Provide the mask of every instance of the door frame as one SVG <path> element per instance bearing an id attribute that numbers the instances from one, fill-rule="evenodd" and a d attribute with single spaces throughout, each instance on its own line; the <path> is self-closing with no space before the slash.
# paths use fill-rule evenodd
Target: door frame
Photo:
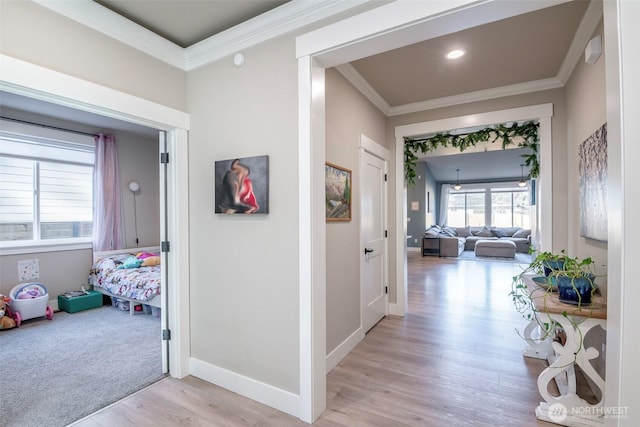
<path id="1" fill-rule="evenodd" d="M 533 228 L 534 240 L 537 248 L 542 251 L 552 251 L 553 237 L 553 178 L 552 129 L 551 119 L 553 115 L 553 104 L 547 103 L 537 105 L 494 111 L 410 124 L 395 127 L 396 151 L 396 170 L 404 171 L 404 138 L 449 131 L 453 129 L 461 129 L 466 127 L 487 126 L 502 123 L 535 120 L 539 122 L 539 152 L 540 173 L 537 180 L 536 193 L 535 218 L 537 222 Z M 396 251 L 395 259 L 397 276 L 396 304 L 392 313 L 398 315 L 405 315 L 407 311 L 407 266 L 406 229 L 407 205 L 406 201 L 395 206 L 397 211 L 395 229 L 396 247 L 404 249 Z M 395 180 L 396 194 L 406 194 L 406 184 L 403 176 Z M 479 145 L 467 152 L 483 151 L 484 147 Z"/>
<path id="2" fill-rule="evenodd" d="M 171 243 L 171 251 L 166 254 L 171 267 L 167 289 L 173 298 L 169 301 L 167 325 L 171 331 L 169 369 L 171 376 L 181 378 L 189 374 L 189 277 L 188 178 L 188 140 L 189 114 L 129 94 L 8 56 L 0 54 L 0 90 L 76 109 L 133 123 L 166 132 L 171 161 L 167 179 L 169 221 L 167 227 Z M 164 241 L 167 236 L 160 236 Z"/>
<path id="3" fill-rule="evenodd" d="M 296 55 L 298 59 L 299 197 L 299 224 L 301 245 L 299 249 L 300 315 L 300 419 L 312 423 L 326 407 L 326 375 L 319 367 L 325 358 L 326 316 L 325 285 L 325 248 L 323 199 L 324 135 L 324 69 L 410 44 L 497 20 L 551 6 L 555 2 L 510 2 L 453 0 L 449 2 L 418 2 L 396 1 L 304 34 L 296 38 Z M 605 40 L 613 39 L 616 48 L 620 47 L 618 40 L 620 29 L 616 20 L 619 15 L 620 2 L 605 2 L 605 11 L 610 10 L 609 19 L 605 12 Z M 392 195 L 397 211 L 391 213 L 391 217 L 402 215 L 404 193 Z M 403 172 L 392 162 L 390 176 L 396 181 L 403 181 Z M 392 241 L 391 246 L 397 257 L 405 246 Z M 621 238 L 610 239 L 608 247 L 621 245 Z M 612 382 L 620 385 L 621 378 L 612 371 Z M 608 96 L 620 96 L 617 85 L 612 89 Z M 619 359 L 621 354 L 610 350 L 608 360 L 612 357 Z M 633 31 L 628 32 L 626 40 L 633 41 Z M 619 112 L 613 111 L 611 119 L 620 118 Z M 614 207 L 621 207 L 619 200 L 614 200 Z M 614 64 L 607 56 L 607 64 Z M 627 9 L 633 9 L 632 5 L 626 5 Z M 396 240 L 404 237 L 394 236 Z M 614 72 L 619 70 L 612 66 Z"/>
<path id="4" fill-rule="evenodd" d="M 366 153 L 384 161 L 384 172 L 387 176 L 390 160 L 390 150 L 361 133 L 359 148 L 359 175 L 360 189 L 363 184 L 363 170 L 364 154 Z M 361 334 L 362 338 L 367 332 L 364 327 L 364 307 L 365 303 L 364 296 L 363 271 L 365 267 L 364 258 L 361 251 L 360 256 L 360 318 Z M 385 238 L 384 243 L 385 250 L 383 259 L 384 269 L 384 276 L 383 278 L 384 286 L 389 287 L 389 249 L 388 238 Z M 385 230 L 389 230 L 388 214 L 389 212 L 388 179 L 384 186 L 383 202 L 384 208 L 384 217 L 383 221 Z M 360 249 L 362 252 L 363 232 L 362 209 L 360 206 L 360 228 L 359 237 Z M 385 316 L 389 314 L 389 294 L 385 293 Z M 359 201 L 361 207 L 362 204 L 362 191 L 360 190 L 360 196 Z"/>

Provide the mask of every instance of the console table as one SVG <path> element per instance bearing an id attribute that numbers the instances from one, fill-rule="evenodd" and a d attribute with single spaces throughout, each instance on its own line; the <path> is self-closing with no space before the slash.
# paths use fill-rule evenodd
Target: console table
<path id="1" fill-rule="evenodd" d="M 599 350 L 593 347 L 585 348 L 583 339 L 590 330 L 598 325 L 606 330 L 606 300 L 598 294 L 592 298 L 592 304 L 588 307 L 579 307 L 559 301 L 558 294 L 547 292 L 531 280 L 533 276 L 524 278 L 528 291 L 538 312 L 539 320 L 533 319 L 525 329 L 524 336 L 530 346 L 523 352 L 523 356 L 547 359 L 550 365 L 539 376 L 537 381 L 539 393 L 544 400 L 535 410 L 536 418 L 567 426 L 603 426 L 602 407 L 604 399 L 605 381 L 593 367 L 589 361 L 599 356 Z M 598 403 L 591 404 L 579 396 L 576 390 L 575 365 L 579 366 L 586 376 L 600 389 L 602 397 Z M 541 341 L 544 331 L 540 331 L 539 323 L 548 323 L 553 321 L 562 327 L 566 335 L 565 345 L 553 341 L 554 336 Z M 555 379 L 560 393 L 558 397 L 551 395 L 548 390 L 548 383 Z"/>
<path id="2" fill-rule="evenodd" d="M 422 249 L 422 256 L 432 255 L 433 256 L 440 256 L 440 237 L 423 237 L 422 240 L 421 251 Z"/>

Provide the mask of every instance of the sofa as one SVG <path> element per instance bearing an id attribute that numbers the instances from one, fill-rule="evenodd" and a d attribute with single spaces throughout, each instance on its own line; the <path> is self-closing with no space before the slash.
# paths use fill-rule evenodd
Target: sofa
<path id="1" fill-rule="evenodd" d="M 476 242 L 480 240 L 505 240 L 512 241 L 516 246 L 516 252 L 528 253 L 531 243 L 531 230 L 518 227 L 452 227 L 435 225 L 428 228 L 425 232 L 424 238 L 439 238 L 439 255 L 445 257 L 457 257 L 465 250 L 474 251 Z"/>

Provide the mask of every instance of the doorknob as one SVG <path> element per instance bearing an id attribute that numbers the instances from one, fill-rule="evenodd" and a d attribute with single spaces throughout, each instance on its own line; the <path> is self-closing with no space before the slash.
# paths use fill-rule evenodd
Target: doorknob
<path id="1" fill-rule="evenodd" d="M 374 252 L 374 249 L 370 248 L 366 248 L 365 247 L 364 252 L 365 255 L 369 253 Z"/>

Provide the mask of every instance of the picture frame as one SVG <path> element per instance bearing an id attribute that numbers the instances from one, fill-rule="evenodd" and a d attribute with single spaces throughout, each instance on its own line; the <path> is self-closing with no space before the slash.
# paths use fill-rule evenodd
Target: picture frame
<path id="1" fill-rule="evenodd" d="M 214 168 L 215 180 L 214 213 L 219 214 L 269 214 L 269 155 L 257 156 L 216 161 Z"/>
<path id="2" fill-rule="evenodd" d="M 607 206 L 608 172 L 607 141 L 607 124 L 605 123 L 578 146 L 579 195 L 580 221 L 580 237 L 606 242 L 608 238 L 608 210 Z"/>
<path id="3" fill-rule="evenodd" d="M 326 215 L 326 221 L 330 222 L 337 221 L 352 221 L 351 199 L 352 187 L 352 171 L 348 169 L 327 162 L 325 165 L 325 193 Z"/>

